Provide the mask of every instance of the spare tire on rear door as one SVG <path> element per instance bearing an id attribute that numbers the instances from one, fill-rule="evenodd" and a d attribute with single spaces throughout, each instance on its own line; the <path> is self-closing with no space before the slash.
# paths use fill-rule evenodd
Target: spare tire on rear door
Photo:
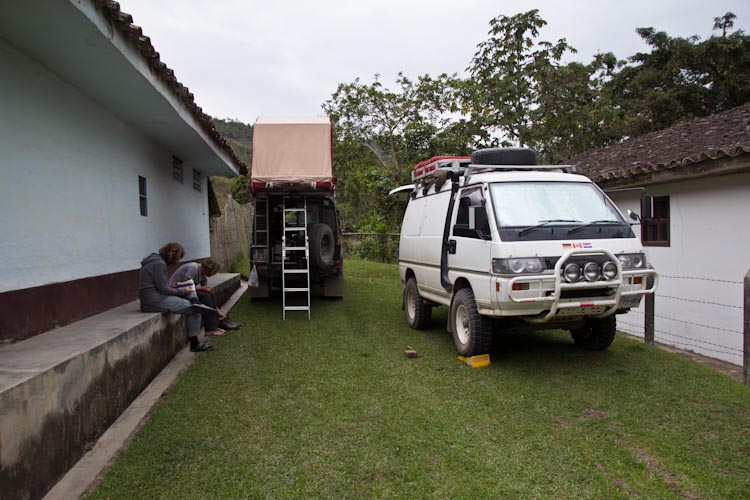
<path id="1" fill-rule="evenodd" d="M 335 243 L 333 231 L 327 224 L 319 223 L 309 225 L 309 241 L 312 263 L 319 268 L 323 268 L 330 267 L 334 262 Z"/>

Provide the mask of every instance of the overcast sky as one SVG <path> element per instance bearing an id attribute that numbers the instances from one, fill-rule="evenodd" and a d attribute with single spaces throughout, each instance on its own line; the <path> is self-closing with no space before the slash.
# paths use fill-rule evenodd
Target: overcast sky
<path id="1" fill-rule="evenodd" d="M 735 27 L 750 33 L 750 0 L 538 0 L 534 2 L 515 0 L 215 0 L 121 0 L 122 11 L 132 14 L 135 22 L 151 40 L 164 63 L 175 71 L 178 80 L 194 93 L 196 102 L 209 115 L 252 123 L 260 116 L 302 116 L 322 114 L 321 104 L 330 97 L 339 83 L 350 83 L 356 78 L 369 83 L 377 72 L 386 86 L 391 86 L 399 70 L 410 77 L 426 74 L 463 73 L 480 42 L 486 39 L 491 18 L 501 15 L 511 15 L 537 8 L 548 23 L 538 39 L 553 41 L 564 38 L 579 51 L 568 58 L 588 63 L 596 52 L 612 52 L 621 60 L 647 48 L 634 31 L 638 27 L 653 27 L 674 36 L 711 36 L 714 18 L 730 11 L 737 15 Z"/>

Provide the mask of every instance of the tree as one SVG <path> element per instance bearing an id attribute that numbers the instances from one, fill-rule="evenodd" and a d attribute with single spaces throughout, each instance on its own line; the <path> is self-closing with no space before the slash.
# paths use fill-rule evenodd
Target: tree
<path id="1" fill-rule="evenodd" d="M 479 127 L 500 132 L 503 144 L 515 143 L 523 147 L 531 143 L 534 112 L 540 105 L 538 98 L 541 82 L 550 72 L 554 70 L 565 52 L 576 52 L 563 38 L 554 44 L 544 41 L 535 42 L 541 28 L 547 24 L 539 15 L 537 9 L 512 16 L 500 16 L 491 20 L 488 40 L 481 42 L 467 70 L 472 77 L 467 84 L 462 111 L 471 115 L 472 122 Z"/>
<path id="2" fill-rule="evenodd" d="M 611 53 L 595 55 L 591 63 L 585 64 L 574 62 L 561 66 L 553 66 L 539 76 L 536 95 L 537 106 L 530 113 L 532 123 L 528 135 L 530 145 L 535 148 L 545 162 L 553 163 L 572 155 L 591 149 L 602 147 L 618 141 L 622 137 L 621 116 L 620 112 L 601 90 L 612 77 L 617 65 L 617 58 Z"/>
<path id="3" fill-rule="evenodd" d="M 333 121 L 336 143 L 334 150 L 342 217 L 347 225 L 347 219 L 363 220 L 372 227 L 385 222 L 390 226 L 397 225 L 400 214 L 386 194 L 390 189 L 410 181 L 411 168 L 415 163 L 431 156 L 468 151 L 471 146 L 471 138 L 462 134 L 472 128 L 456 126 L 460 122 L 449 114 L 458 110 L 456 96 L 461 82 L 455 75 L 442 74 L 435 78 L 425 75 L 413 80 L 400 73 L 395 81 L 397 90 L 391 90 L 382 84 L 377 74 L 372 84 L 364 84 L 358 79 L 348 84 L 340 84 L 330 99 L 323 104 L 323 108 Z"/>
<path id="4" fill-rule="evenodd" d="M 609 98 L 621 108 L 625 119 L 625 136 L 634 136 L 668 127 L 681 120 L 687 120 L 719 112 L 742 104 L 750 100 L 750 38 L 740 30 L 727 35 L 736 16 L 730 11 L 720 18 L 714 18 L 714 30 L 721 30 L 722 34 L 701 42 L 698 36 L 684 38 L 674 37 L 650 27 L 635 30 L 652 49 L 650 53 L 637 53 L 621 63 L 622 68 L 604 88 Z"/>
<path id="5" fill-rule="evenodd" d="M 231 186 L 231 193 L 234 200 L 241 204 L 245 204 L 250 202 L 252 198 L 251 193 L 249 182 L 248 178 L 244 175 L 240 175 L 234 179 Z"/>

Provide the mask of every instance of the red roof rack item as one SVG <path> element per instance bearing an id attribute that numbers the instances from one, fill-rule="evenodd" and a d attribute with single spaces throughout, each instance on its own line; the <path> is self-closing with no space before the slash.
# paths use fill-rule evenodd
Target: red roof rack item
<path id="1" fill-rule="evenodd" d="M 468 156 L 436 156 L 415 165 L 412 174 L 412 180 L 415 181 L 422 179 L 432 174 L 440 167 L 449 164 L 457 160 L 461 162 L 469 162 L 472 158 Z"/>

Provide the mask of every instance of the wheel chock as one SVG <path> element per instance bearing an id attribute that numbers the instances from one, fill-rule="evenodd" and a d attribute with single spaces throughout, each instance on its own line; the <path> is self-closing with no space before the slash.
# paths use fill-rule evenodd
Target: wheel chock
<path id="1" fill-rule="evenodd" d="M 490 354 L 482 354 L 468 357 L 464 356 L 458 356 L 457 359 L 463 362 L 469 366 L 473 368 L 478 368 L 485 367 L 490 365 Z"/>

